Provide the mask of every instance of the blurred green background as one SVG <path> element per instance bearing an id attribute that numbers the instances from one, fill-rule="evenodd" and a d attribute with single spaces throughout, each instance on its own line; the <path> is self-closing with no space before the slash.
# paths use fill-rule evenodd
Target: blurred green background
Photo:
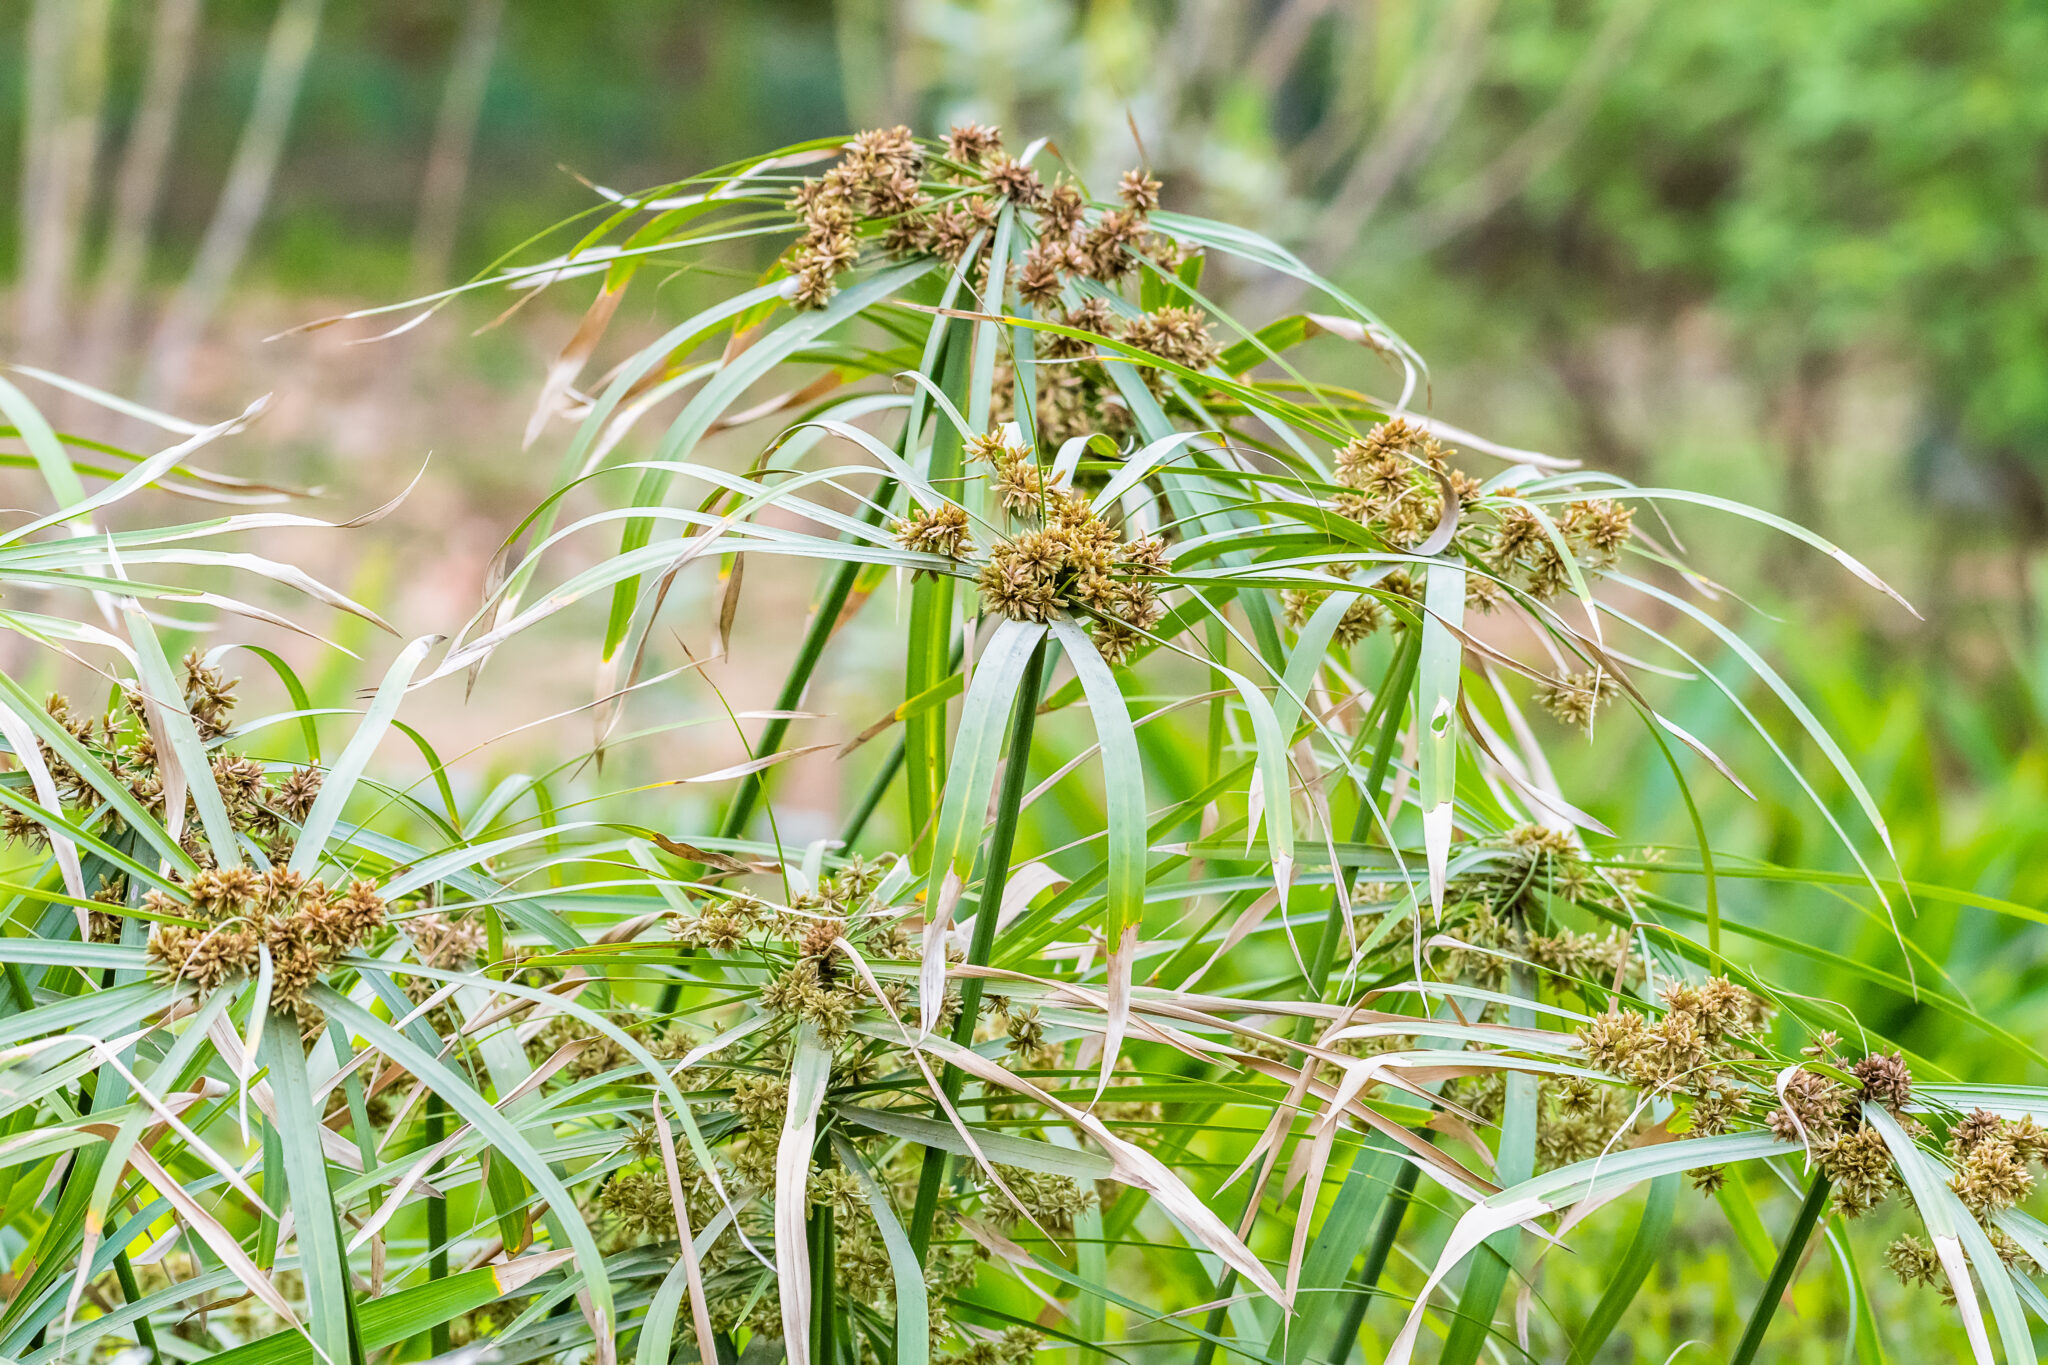
<path id="1" fill-rule="evenodd" d="M 639 189 L 796 139 L 900 120 L 930 134 L 970 116 L 1055 140 L 1066 161 L 1100 184 L 1141 161 L 1165 182 L 1167 207 L 1233 218 L 1270 234 L 1354 291 L 1433 363 L 1423 404 L 1456 425 L 1627 475 L 1747 499 L 1817 528 L 1875 566 L 1920 608 L 1915 620 L 1813 554 L 1726 521 L 1684 520 L 1687 548 L 1757 614 L 1750 629 L 1866 773 L 1909 876 L 2038 906 L 2048 899 L 2048 668 L 2036 578 L 2048 525 L 2048 7 L 2013 0 L 748 0 L 5 0 L 0 18 L 0 259 L 9 262 L 0 352 L 212 419 L 271 389 L 279 403 L 228 465 L 326 490 L 325 508 L 352 515 L 427 474 L 394 518 L 343 543 L 294 543 L 290 556 L 387 608 L 402 630 L 444 628 L 468 615 L 498 541 L 541 489 L 560 442 L 518 453 L 539 375 L 592 292 L 572 283 L 499 322 L 505 296 L 491 293 L 379 346 L 341 329 L 265 342 L 292 324 L 457 283 L 594 200 L 589 185 Z M 1840 952 L 1844 970 L 1805 978 L 1814 994 L 1859 1001 L 1870 1023 L 1971 1079 L 2048 1080 L 2048 934 L 1929 898 L 1894 907 L 1915 946 L 2019 1041 L 1989 1039 L 1849 969 L 1905 966 L 1873 899 L 1750 894 L 1727 890 L 1735 918 Z M 1758 860 L 1852 868 L 1822 809 L 1850 824 L 1850 798 L 1792 729 L 1783 741 L 1804 791 L 1711 689 L 1675 686 L 1668 714 L 1737 762 L 1757 798 L 1721 786 L 1701 793 L 1724 848 Z M 1632 838 L 1680 843 L 1690 827 L 1654 746 L 1618 723 L 1559 753 L 1565 790 Z M 421 724 L 450 751 L 591 695 L 587 672 L 540 660 L 518 675 L 513 705 L 442 698 Z M 1662 1356 L 1748 1292 L 1708 1280 L 1677 1287 L 1641 1358 Z M 853 665 L 815 705 L 851 733 L 893 701 L 890 659 Z M 1306 302 L 1282 289 L 1224 276 L 1212 291 L 1237 315 L 1258 323 Z M 761 586 L 740 629 L 797 617 L 808 582 Z M 826 829 L 843 780 L 820 765 L 785 791 Z M 1840 1351 L 1822 1314 L 1780 1359 L 1834 1359 Z M 678 275 L 658 295 L 669 310 L 719 283 Z M 298 647 L 333 698 L 354 681 Z"/>

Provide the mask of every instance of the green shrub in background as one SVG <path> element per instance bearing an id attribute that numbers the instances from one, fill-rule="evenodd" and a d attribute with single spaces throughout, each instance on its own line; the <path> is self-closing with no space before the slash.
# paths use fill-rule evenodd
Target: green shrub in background
<path id="1" fill-rule="evenodd" d="M 0 1022 L 0 1227 L 10 1280 L 0 1353 L 30 1365 L 120 1349 L 241 1361 L 419 1359 L 477 1343 L 510 1360 L 1024 1361 L 1043 1353 L 1153 1360 L 1596 1359 L 1692 1265 L 1702 1192 L 1760 1273 L 1715 1353 L 1756 1360 L 1795 1276 L 1826 1277 L 1848 1351 L 1882 1360 L 1876 1266 L 1953 1298 L 1940 1330 L 1984 1359 L 2028 1360 L 2047 1227 L 2027 1213 L 2048 1091 L 1948 1075 L 1824 990 L 1796 926 L 1731 922 L 1727 886 L 1840 887 L 1888 925 L 1870 960 L 1826 965 L 1894 987 L 2034 1057 L 1894 929 L 1932 889 L 1907 887 L 1877 802 L 1796 691 L 1725 620 L 1730 598 L 1679 556 L 1663 515 L 1695 506 L 1773 526 L 1881 589 L 1847 553 L 1778 518 L 1705 494 L 1649 488 L 1465 433 L 1427 416 L 1422 361 L 1361 305 L 1255 233 L 1168 211 L 1144 169 L 1093 196 L 1043 143 L 1014 149 L 972 124 L 930 143 L 897 129 L 816 141 L 598 206 L 536 261 L 506 261 L 472 287 L 598 282 L 597 300 L 545 383 L 532 432 L 572 419 L 553 485 L 506 539 L 472 620 L 400 650 L 338 753 L 293 673 L 269 654 L 292 709 L 245 720 L 216 650 L 174 669 L 147 615 L 7 620 L 107 670 L 113 687 L 44 706 L 3 678 L 13 835 Z M 669 621 L 692 614 L 747 649 L 748 563 L 814 562 L 818 585 L 777 696 L 726 698 L 750 756 L 676 781 L 730 791 L 716 826 L 676 830 L 660 790 L 607 791 L 588 750 L 464 805 L 429 739 L 398 719 L 408 690 L 451 676 L 487 687 L 528 632 L 557 616 L 592 629 L 599 743 L 627 747 L 629 711 L 668 731 L 694 661 L 666 669 Z M 1848 855 L 1847 875 L 1717 859 L 1699 788 L 1747 790 L 1742 772 L 1648 695 L 1660 672 L 1724 692 Z M 836 839 L 785 841 L 773 796 L 809 691 L 884 616 L 902 700 L 852 747 L 865 783 Z M 182 530 L 109 538 L 85 527 L 65 444 L 10 406 L 61 512 L 8 534 L 0 574 L 132 598 L 127 565 L 194 563 Z M 1561 788 L 1542 739 L 1634 719 L 1695 839 L 1655 849 L 1583 809 L 1630 793 Z M 675 269 L 724 270 L 749 241 L 783 249 L 776 265 L 577 386 L 622 298 Z M 1295 276 L 1328 309 L 1240 325 L 1203 291 L 1207 266 Z M 1827 765 L 1848 814 L 1823 797 L 1748 701 L 1758 690 Z M 409 788 L 380 781 L 371 759 L 393 732 L 414 740 L 432 771 Z M 1756 1194 L 1781 1183 L 1801 1206 L 1774 1234 Z M 705 446 L 717 431 L 754 432 L 736 470 Z M 198 568 L 265 571 L 333 599 L 277 565 L 220 558 Z M 171 479 L 181 447 L 109 490 Z M 622 442 L 666 419 L 644 459 Z M 1727 656 L 1755 681 L 1701 676 Z"/>

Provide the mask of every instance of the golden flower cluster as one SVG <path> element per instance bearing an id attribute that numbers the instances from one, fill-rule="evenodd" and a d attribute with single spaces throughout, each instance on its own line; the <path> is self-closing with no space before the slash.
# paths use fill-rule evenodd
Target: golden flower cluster
<path id="1" fill-rule="evenodd" d="M 1636 890 L 1632 872 L 1596 867 L 1565 833 L 1530 823 L 1509 828 L 1499 839 L 1504 855 L 1452 879 L 1446 891 L 1447 914 L 1464 917 L 1457 930 L 1457 940 L 1468 946 L 1447 948 L 1440 960 L 1443 971 L 1488 989 L 1499 989 L 1506 981 L 1509 957 L 1537 967 L 1546 986 L 1579 994 L 1589 982 L 1605 988 L 1640 977 L 1641 963 L 1630 958 L 1627 932 L 1578 933 L 1564 927 L 1531 928 L 1534 896 L 1548 895 L 1626 914 Z"/>
<path id="2" fill-rule="evenodd" d="M 976 580 L 983 604 L 989 612 L 1007 619 L 1043 623 L 1063 614 L 1082 614 L 1092 620 L 1096 647 L 1112 664 L 1121 663 L 1167 612 L 1155 580 L 1170 568 L 1165 542 L 1152 537 L 1129 542 L 1084 500 L 1065 489 L 1044 489 L 1028 449 L 987 438 L 975 442 L 975 456 L 991 465 L 992 482 L 1005 506 L 1036 524 L 993 544 Z M 899 528 L 899 536 L 911 535 L 913 528 Z"/>
<path id="3" fill-rule="evenodd" d="M 1042 335 L 1033 372 L 1035 437 L 1049 446 L 1094 432 L 1120 437 L 1133 427 L 1129 408 L 1100 363 L 1093 337 L 1116 339 L 1195 372 L 1213 367 L 1220 353 L 1206 313 L 1177 292 L 1179 300 L 1125 320 L 1103 292 L 1115 290 L 1145 262 L 1172 276 L 1183 269 L 1192 253 L 1151 227 L 1151 215 L 1160 205 L 1161 184 L 1139 169 L 1120 179 L 1117 207 L 1096 207 L 1064 176 L 1048 183 L 1037 169 L 1006 154 L 997 130 L 969 123 L 952 129 L 941 152 L 930 155 L 904 127 L 866 132 L 847 143 L 839 160 L 821 176 L 803 181 L 790 200 L 802 230 L 784 258 L 793 307 L 821 309 L 836 295 L 840 275 L 860 262 L 864 239 L 894 257 L 930 255 L 957 265 L 977 243 L 989 243 L 1005 205 L 1015 210 L 1029 243 L 1020 260 L 1002 263 L 1002 282 L 1020 303 L 1087 335 Z M 1011 417 L 1015 375 L 1009 356 L 999 360 L 994 390 L 998 422 Z M 1140 365 L 1143 381 L 1162 397 L 1170 387 L 1163 371 Z M 979 263 L 979 287 L 985 291 L 992 265 L 985 252 Z"/>
<path id="4" fill-rule="evenodd" d="M 1449 464 L 1453 452 L 1424 429 L 1398 416 L 1375 426 L 1336 451 L 1333 462 L 1336 483 L 1343 489 L 1332 501 L 1333 509 L 1352 520 L 1372 527 L 1394 548 L 1409 549 L 1423 542 L 1443 517 L 1443 490 L 1447 484 L 1461 504 L 1476 495 L 1480 483 Z"/>
<path id="5" fill-rule="evenodd" d="M 1483 540 L 1476 524 L 1469 542 L 1482 562 L 1499 581 L 1519 589 L 1538 601 L 1546 601 L 1570 589 L 1572 561 L 1583 571 L 1611 568 L 1631 536 L 1632 508 L 1609 500 L 1589 499 L 1568 503 L 1564 515 L 1547 526 L 1532 505 L 1510 504 L 1499 510 L 1489 537 Z M 1513 496 L 1513 490 L 1505 490 L 1503 496 Z"/>
<path id="6" fill-rule="evenodd" d="M 169 980 L 190 980 L 208 992 L 233 979 L 257 975 L 266 953 L 271 961 L 273 1006 L 298 1011 L 308 990 L 336 961 L 384 925 L 386 907 L 373 882 L 358 881 L 345 893 L 331 892 L 324 883 L 276 866 L 264 872 L 238 867 L 202 870 L 185 889 L 184 900 L 161 891 L 150 891 L 143 904 L 152 914 L 194 920 L 198 923 L 158 922 L 151 932 L 146 951 L 159 974 Z"/>
<path id="7" fill-rule="evenodd" d="M 1607 1010 L 1576 1032 L 1588 1065 L 1650 1090 L 1702 1092 L 1713 1087 L 1716 1072 L 1731 1062 L 1749 1060 L 1742 1043 L 1757 1032 L 1770 1017 L 1767 1003 L 1745 988 L 1722 977 L 1710 977 L 1702 984 L 1674 983 L 1661 992 L 1665 1012 L 1654 1020 L 1644 1012 L 1619 1007 Z"/>
<path id="8" fill-rule="evenodd" d="M 1515 489 L 1500 490 L 1498 503 L 1480 496 L 1481 482 L 1450 464 L 1453 452 L 1424 427 L 1395 416 L 1335 451 L 1334 476 L 1340 490 L 1329 500 L 1332 511 L 1372 528 L 1393 550 L 1419 547 L 1444 519 L 1447 492 L 1462 513 L 1453 544 L 1485 571 L 1467 576 L 1468 606 L 1488 611 L 1500 603 L 1504 584 L 1543 602 L 1568 589 L 1574 562 L 1582 573 L 1612 568 L 1631 536 L 1632 509 L 1608 499 L 1578 499 L 1567 504 L 1561 514 L 1547 521 L 1534 506 L 1514 501 Z M 1462 515 L 1468 507 L 1485 515 Z"/>
<path id="9" fill-rule="evenodd" d="M 1205 371 L 1217 363 L 1222 350 L 1209 331 L 1207 315 L 1196 307 L 1167 305 L 1135 318 L 1125 325 L 1122 339 L 1128 344 L 1182 368 L 1198 372 Z M 1164 372 L 1146 366 L 1141 372 L 1147 383 L 1160 392 L 1166 387 L 1167 377 Z"/>
<path id="10" fill-rule="evenodd" d="M 786 257 L 794 283 L 790 301 L 798 308 L 822 308 L 836 294 L 838 275 L 855 264 L 859 256 L 858 227 L 863 221 L 879 221 L 888 227 L 887 243 L 895 250 L 909 250 L 917 246 L 913 213 L 931 200 L 921 181 L 925 154 L 906 127 L 862 132 L 849 143 L 841 160 L 822 176 L 802 182 L 790 204 L 803 220 L 804 232 Z"/>
<path id="11" fill-rule="evenodd" d="M 802 181 L 789 202 L 803 227 L 785 258 L 792 304 L 801 309 L 823 308 L 836 293 L 838 276 L 859 262 L 863 234 L 876 236 L 883 251 L 896 256 L 932 255 L 957 264 L 978 238 L 991 233 L 1005 204 L 1031 214 L 1036 237 L 1016 274 L 1019 297 L 1043 308 L 1058 302 L 1069 280 L 1077 275 L 1112 284 L 1133 271 L 1140 251 L 1174 269 L 1182 258 L 1178 246 L 1149 232 L 1149 214 L 1159 206 L 1159 183 L 1136 170 L 1125 175 L 1119 189 L 1122 208 L 1097 212 L 1091 222 L 1087 203 L 1077 186 L 1063 177 L 1048 185 L 1037 169 L 1005 153 L 997 130 L 972 123 L 954 126 L 935 160 L 904 126 L 863 132 L 847 143 L 839 160 L 821 176 Z"/>
<path id="12" fill-rule="evenodd" d="M 1619 687 L 1613 674 L 1601 667 L 1589 670 L 1573 671 L 1545 681 L 1538 689 L 1537 700 L 1548 713 L 1565 725 L 1582 730 L 1590 730 L 1596 714 L 1618 695 Z"/>
<path id="13" fill-rule="evenodd" d="M 218 748 L 209 756 L 209 767 L 235 830 L 265 845 L 274 862 L 289 859 L 292 828 L 305 820 L 321 788 L 321 773 L 307 766 L 273 776 L 261 763 Z M 91 753 L 99 768 L 124 786 L 147 810 L 164 819 L 166 798 L 155 741 L 148 727 L 143 695 L 129 687 L 117 708 L 97 716 L 79 714 L 65 696 L 53 693 L 46 702 L 47 714 Z M 203 741 L 212 744 L 228 732 L 238 680 L 225 677 L 195 650 L 184 658 L 181 702 Z M 38 744 L 40 754 L 65 808 L 90 808 L 101 799 L 92 782 L 45 741 Z M 0 836 L 34 845 L 47 844 L 48 832 L 37 819 L 9 807 L 0 810 Z M 214 859 L 197 816 L 197 803 L 188 790 L 181 843 L 203 866 Z"/>

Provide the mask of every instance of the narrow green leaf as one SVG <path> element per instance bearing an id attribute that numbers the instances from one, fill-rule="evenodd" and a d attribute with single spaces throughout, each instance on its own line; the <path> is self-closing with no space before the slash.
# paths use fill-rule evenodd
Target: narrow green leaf
<path id="1" fill-rule="evenodd" d="M 889 1196 L 853 1145 L 835 1134 L 833 1144 L 843 1166 L 857 1178 L 866 1199 L 890 1261 L 896 1310 L 896 1333 L 893 1359 L 900 1365 L 928 1365 L 930 1357 L 930 1315 L 923 1267 L 889 1200 Z"/>
<path id="2" fill-rule="evenodd" d="M 290 861 L 290 870 L 304 876 L 314 876 L 347 802 L 394 717 L 413 676 L 430 649 L 442 636 L 420 636 L 402 650 L 387 672 L 356 731 L 325 778 L 318 795 L 303 824 Z"/>
<path id="3" fill-rule="evenodd" d="M 333 1200 L 320 1139 L 319 1109 L 314 1103 L 295 1014 L 271 1014 L 263 1036 L 263 1059 L 278 1106 L 278 1131 L 306 1292 L 310 1338 L 317 1353 L 335 1365 L 358 1359 L 359 1345 L 353 1338 L 347 1279 L 349 1271 L 333 1214 Z"/>
<path id="4" fill-rule="evenodd" d="M 963 705 L 934 839 L 927 894 L 927 905 L 939 907 L 949 878 L 962 885 L 969 874 L 993 790 L 1006 726 L 1027 665 L 1047 632 L 1043 625 L 1005 619 L 992 633 L 976 665 Z"/>
<path id="5" fill-rule="evenodd" d="M 123 614 L 134 649 L 149 712 L 169 746 L 200 817 L 212 853 L 221 867 L 241 867 L 243 862 L 239 839 L 210 766 L 209 756 L 184 701 L 184 687 L 173 674 L 154 629 L 140 606 L 131 599 L 123 603 Z"/>
<path id="6" fill-rule="evenodd" d="M 524 1290 L 540 1266 L 561 1263 L 569 1252 L 548 1252 L 503 1265 L 482 1267 L 364 1301 L 359 1312 L 362 1343 L 367 1351 L 381 1350 Z M 316 1358 L 303 1336 L 286 1332 L 273 1334 L 207 1358 L 211 1365 L 314 1365 Z"/>
<path id="7" fill-rule="evenodd" d="M 1116 1167 L 1109 1159 L 1084 1150 L 1071 1149 L 994 1130 L 976 1130 L 975 1142 L 990 1161 L 1086 1182 L 1111 1178 Z M 896 1109 L 879 1109 L 840 1103 L 834 1110 L 836 1117 L 857 1126 L 962 1156 L 972 1155 L 968 1144 L 953 1124 Z"/>
<path id="8" fill-rule="evenodd" d="M 578 1265 L 589 1278 L 591 1299 L 605 1330 L 614 1329 L 612 1288 L 601 1253 L 571 1194 L 546 1162 L 512 1123 L 456 1073 L 423 1048 L 340 993 L 323 985 L 313 988 L 314 1004 L 419 1078 L 474 1127 L 501 1153 L 512 1161 L 550 1207 L 549 1221 L 560 1230 L 575 1253 Z"/>
<path id="9" fill-rule="evenodd" d="M 1127 704 L 1112 672 L 1083 630 L 1070 620 L 1058 619 L 1050 625 L 1054 636 L 1067 653 L 1083 686 L 1102 752 L 1107 811 L 1108 875 L 1105 887 L 1105 938 L 1114 950 L 1137 926 L 1143 915 L 1147 839 L 1146 820 L 1148 810 L 1144 769 Z"/>
<path id="10" fill-rule="evenodd" d="M 1280 1339 L 1269 1342 L 1267 1353 L 1289 1365 L 1302 1365 L 1314 1346 L 1329 1339 L 1332 1322 L 1344 1314 L 1347 1295 L 1341 1291 L 1348 1273 L 1386 1201 L 1396 1175 L 1404 1164 L 1392 1149 L 1390 1140 L 1375 1132 L 1361 1146 L 1303 1260 L 1297 1293 L 1297 1310 Z"/>
<path id="11" fill-rule="evenodd" d="M 1575 1336 L 1568 1365 L 1590 1365 L 1655 1265 L 1663 1258 L 1680 1182 L 1676 1173 L 1656 1177 L 1649 1184 L 1648 1196 L 1634 1235 L 1609 1277 L 1608 1285 L 1586 1323 Z"/>
<path id="12" fill-rule="evenodd" d="M 86 492 L 61 441 L 32 401 L 10 382 L 0 378 L 0 410 L 17 429 L 23 442 L 27 445 L 60 512 L 86 501 Z"/>
<path id="13" fill-rule="evenodd" d="M 1464 611 L 1466 570 L 1451 563 L 1432 563 L 1427 572 L 1415 712 L 1418 735 L 1419 789 L 1433 913 L 1441 914 L 1453 823 L 1457 758 L 1457 715 L 1463 647 L 1460 634 Z"/>

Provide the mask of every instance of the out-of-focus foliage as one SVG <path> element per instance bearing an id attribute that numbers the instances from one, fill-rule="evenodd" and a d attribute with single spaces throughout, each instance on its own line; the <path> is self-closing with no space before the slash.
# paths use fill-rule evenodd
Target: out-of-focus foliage
<path id="1" fill-rule="evenodd" d="M 1629 320 L 1652 310 L 1709 304 L 1727 313 L 1739 335 L 1736 347 L 1762 384 L 1787 383 L 1858 348 L 1887 350 L 1911 363 L 1929 425 L 1991 460 L 2039 472 L 2048 455 L 2048 208 L 2039 150 L 2048 132 L 2048 17 L 2038 6 L 1981 0 L 1955 6 L 1884 0 L 1876 3 L 1661 5 L 1573 146 L 1510 208 L 1439 253 L 1448 269 L 1474 271 L 1513 294 L 1541 284 L 1568 326 Z M 1503 40 L 1504 62 L 1526 63 L 1531 78 L 1480 91 L 1462 141 L 1482 156 L 1513 128 L 1573 40 L 1563 5 L 1523 17 Z M 2032 536 L 2042 533 L 2038 501 L 2014 511 Z M 1431 177 L 1455 174 L 1455 155 L 1432 166 Z"/>

